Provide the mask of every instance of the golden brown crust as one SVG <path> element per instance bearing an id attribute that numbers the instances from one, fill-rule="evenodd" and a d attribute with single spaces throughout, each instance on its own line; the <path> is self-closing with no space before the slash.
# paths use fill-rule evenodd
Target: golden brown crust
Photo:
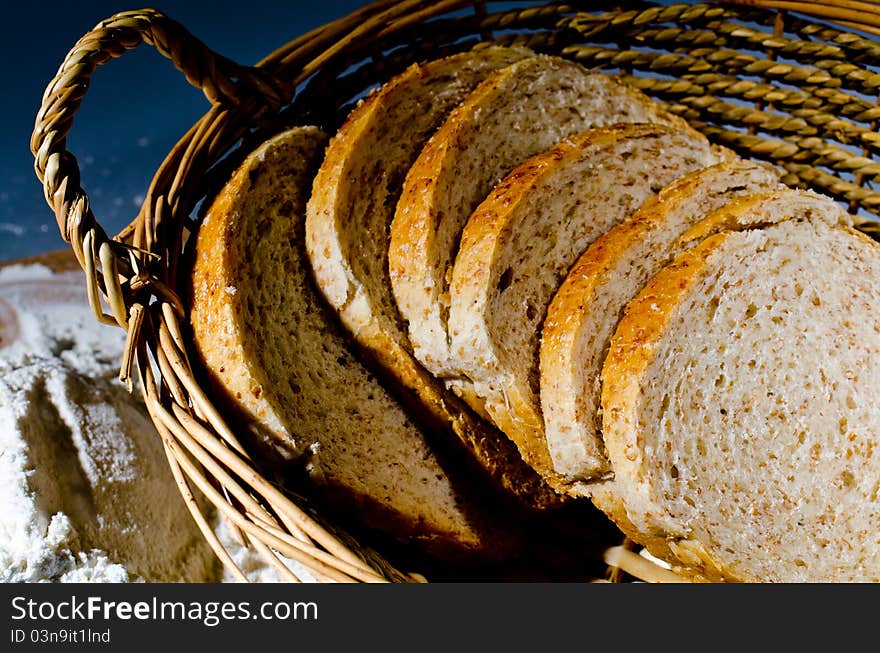
<path id="1" fill-rule="evenodd" d="M 730 229 L 735 229 L 740 225 L 742 216 L 750 211 L 751 207 L 758 207 L 772 194 L 768 193 L 763 193 L 735 199 L 718 209 L 695 224 L 679 237 L 677 247 L 683 247 L 690 243 L 698 242 L 713 234 Z"/>
<path id="2" fill-rule="evenodd" d="M 704 218 L 681 235 L 675 246 L 678 249 L 684 248 L 709 236 L 722 231 L 761 227 L 793 217 L 821 220 L 832 225 L 852 225 L 852 217 L 845 209 L 830 198 L 810 191 L 795 190 L 787 187 L 781 187 L 775 190 L 750 195 L 733 200 Z"/>
<path id="3" fill-rule="evenodd" d="M 616 462 L 635 461 L 641 456 L 635 438 L 637 434 L 635 413 L 641 393 L 641 383 L 647 370 L 654 359 L 654 345 L 669 327 L 675 310 L 699 281 L 707 265 L 707 258 L 730 234 L 723 233 L 711 236 L 691 249 L 684 252 L 652 279 L 639 295 L 629 303 L 611 341 L 609 351 L 602 369 L 602 387 L 603 435 L 616 475 L 622 471 Z"/>
<path id="4" fill-rule="evenodd" d="M 422 149 L 418 157 L 408 171 L 391 228 L 389 251 L 389 268 L 396 299 L 403 314 L 412 317 L 411 330 L 419 327 L 413 326 L 416 317 L 423 312 L 426 316 L 437 297 L 423 297 L 425 287 L 433 287 L 437 293 L 444 291 L 431 278 L 437 248 L 436 237 L 442 217 L 433 208 L 433 198 L 441 181 L 437 171 L 449 156 L 449 151 L 461 140 L 459 135 L 469 123 L 470 115 L 460 107 L 451 113 Z M 502 70 L 476 87 L 467 97 L 467 106 L 477 106 L 493 95 L 505 80 L 507 71 Z M 430 369 L 441 367 L 445 361 L 435 358 L 429 348 L 419 353 Z M 476 410 L 483 410 L 482 404 L 477 399 Z M 469 391 L 466 396 L 472 398 L 477 396 Z"/>
<path id="5" fill-rule="evenodd" d="M 727 240 L 735 236 L 735 229 L 711 234 L 678 256 L 673 263 L 662 270 L 630 305 L 616 332 L 603 371 L 603 392 L 602 397 L 604 434 L 616 479 L 598 488 L 593 501 L 631 538 L 659 557 L 675 564 L 679 573 L 710 582 L 757 582 L 758 578 L 725 562 L 703 541 L 678 533 L 669 533 L 659 526 L 652 532 L 635 525 L 633 519 L 641 524 L 662 522 L 662 508 L 653 502 L 642 473 L 650 464 L 640 434 L 639 414 L 648 370 L 654 366 L 659 343 L 667 338 L 681 306 L 704 280 L 708 271 L 719 264 L 709 262 L 716 253 L 725 249 Z M 858 234 L 866 244 L 876 248 L 876 242 L 843 224 L 837 228 Z"/>
<path id="6" fill-rule="evenodd" d="M 571 364 L 570 358 L 584 322 L 582 318 L 587 307 L 593 304 L 600 283 L 627 249 L 637 242 L 651 229 L 653 222 L 658 216 L 652 213 L 643 213 L 639 219 L 628 220 L 598 238 L 578 260 L 556 293 L 549 306 L 542 332 L 541 357 L 542 377 L 547 376 L 551 364 L 563 366 Z M 603 451 L 604 447 L 600 442 L 596 452 L 589 461 L 597 477 L 610 472 L 610 465 Z M 551 386 L 549 382 L 542 380 L 542 388 Z"/>
<path id="7" fill-rule="evenodd" d="M 548 151 L 525 162 L 512 171 L 493 191 L 470 218 L 462 234 L 462 240 L 456 264 L 455 292 L 463 303 L 479 301 L 491 291 L 483 282 L 489 281 L 491 275 L 485 274 L 485 268 L 491 267 L 496 260 L 497 234 L 506 227 L 517 204 L 558 163 L 578 153 L 578 143 L 584 145 L 589 142 L 613 138 L 603 130 L 594 134 L 583 135 L 566 141 Z M 529 398 L 521 396 L 515 386 L 504 387 L 504 409 L 500 411 L 497 405 L 487 406 L 486 398 L 481 396 L 470 385 L 472 401 L 487 412 L 495 425 L 516 444 L 524 460 L 541 474 L 553 487 L 559 487 L 559 480 L 554 472 L 549 452 L 543 434 L 543 421 L 541 415 L 536 413 Z"/>
<path id="8" fill-rule="evenodd" d="M 590 305 L 596 289 L 614 265 L 636 243 L 641 241 L 647 233 L 654 229 L 666 219 L 667 207 L 688 198 L 702 182 L 698 173 L 684 177 L 678 182 L 661 190 L 656 197 L 649 200 L 634 216 L 601 236 L 581 255 L 551 303 L 543 332 L 544 346 L 551 357 L 561 353 L 565 344 L 560 339 L 571 335 L 563 327 L 571 315 L 582 311 L 583 307 Z M 703 236 L 716 233 L 718 229 L 707 230 Z M 743 198 L 750 202 L 752 198 Z"/>
<path id="9" fill-rule="evenodd" d="M 700 281 L 707 267 L 708 257 L 719 248 L 730 234 L 724 232 L 710 236 L 680 255 L 660 272 L 629 305 L 615 332 L 602 371 L 602 387 L 603 435 L 615 477 L 610 491 L 597 492 L 594 502 L 633 540 L 643 545 L 652 553 L 667 560 L 680 559 L 686 573 L 706 578 L 731 580 L 699 544 L 672 534 L 660 532 L 644 532 L 634 525 L 627 513 L 626 495 L 641 478 L 640 461 L 643 455 L 639 438 L 638 415 L 643 379 L 654 359 L 655 345 L 669 328 L 676 309 Z"/>
<path id="10" fill-rule="evenodd" d="M 599 237 L 579 259 L 554 297 L 549 309 L 543 332 L 544 343 L 543 345 L 550 357 L 554 356 L 564 344 L 560 339 L 570 335 L 567 330 L 560 332 L 559 327 L 563 325 L 569 316 L 578 312 L 585 306 L 589 304 L 601 276 L 609 271 L 616 261 L 655 224 L 656 214 L 640 213 L 637 219 L 626 221 Z"/>
<path id="11" fill-rule="evenodd" d="M 378 288 L 378 280 L 364 278 L 370 271 L 356 268 L 358 255 L 351 250 L 368 247 L 375 249 L 379 261 L 387 258 L 388 243 L 378 236 L 372 243 L 357 239 L 352 243 L 346 241 L 346 228 L 357 229 L 359 225 L 346 223 L 348 202 L 354 189 L 386 183 L 390 192 L 403 180 L 387 179 L 388 171 L 380 168 L 371 168 L 358 175 L 354 172 L 365 158 L 382 155 L 371 148 L 384 131 L 390 129 L 408 130 L 409 125 L 389 125 L 386 119 L 389 108 L 402 104 L 401 100 L 420 86 L 446 82 L 450 78 L 457 78 L 463 65 L 474 62 L 485 67 L 486 73 L 505 64 L 530 55 L 529 51 L 519 48 L 498 48 L 492 47 L 459 54 L 422 64 L 414 64 L 373 92 L 355 107 L 328 146 L 324 160 L 314 181 L 307 222 L 307 241 L 319 286 L 345 322 L 357 334 L 363 328 L 390 332 L 405 350 L 409 345 L 404 333 L 390 324 L 399 322 L 399 317 L 386 315 L 369 303 L 375 301 L 364 288 L 372 281 Z M 417 145 L 430 134 L 408 133 L 409 145 Z M 394 301 L 387 278 L 381 293 L 391 306 Z M 382 233 L 387 233 L 393 210 L 393 201 Z M 409 110 L 427 114 L 421 106 L 411 106 Z M 439 122 L 446 114 L 441 110 L 433 119 Z M 431 130 L 432 124 L 424 124 L 421 128 Z"/>
<path id="12" fill-rule="evenodd" d="M 760 228 L 792 218 L 805 219 L 832 225 L 847 225 L 850 219 L 847 212 L 826 197 L 781 187 L 773 190 L 758 192 L 734 199 L 711 213 L 680 236 L 671 250 L 681 253 L 649 282 L 638 296 L 630 302 L 613 338 L 602 372 L 602 415 L 603 437 L 619 489 L 617 494 L 604 490 L 596 504 L 609 514 L 632 539 L 641 543 L 650 551 L 667 560 L 677 559 L 692 573 L 709 580 L 750 580 L 726 566 L 700 542 L 672 533 L 639 531 L 626 511 L 631 510 L 642 524 L 653 522 L 650 511 L 659 509 L 648 496 L 631 497 L 648 491 L 641 476 L 647 464 L 643 444 L 640 440 L 639 408 L 647 372 L 653 365 L 658 343 L 664 339 L 679 306 L 691 293 L 694 286 L 702 282 L 709 259 L 734 232 L 752 228 Z M 632 221 L 617 232 L 607 234 L 597 252 L 588 252 L 578 266 L 580 292 L 590 296 L 591 283 L 598 273 L 612 269 L 602 261 L 611 261 L 644 232 L 645 223 L 663 216 L 658 202 L 638 214 L 640 225 Z M 628 506 L 627 493 L 636 507 Z"/>

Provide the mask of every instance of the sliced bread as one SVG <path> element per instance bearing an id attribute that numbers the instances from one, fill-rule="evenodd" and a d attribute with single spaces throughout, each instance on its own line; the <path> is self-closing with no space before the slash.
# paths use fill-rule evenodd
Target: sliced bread
<path id="1" fill-rule="evenodd" d="M 416 541 L 433 554 L 445 557 L 502 555 L 513 533 L 478 486 L 421 431 L 386 390 L 359 361 L 336 318 L 315 288 L 304 246 L 304 215 L 310 184 L 327 139 L 317 128 L 296 128 L 272 138 L 249 155 L 209 206 L 197 235 L 192 281 L 191 324 L 196 347 L 220 404 L 237 422 L 255 427 L 254 450 L 274 468 L 284 473 L 294 489 L 304 489 L 327 511 L 405 541 Z"/>
<path id="2" fill-rule="evenodd" d="M 446 116 L 487 74 L 532 54 L 529 50 L 491 47 L 471 51 L 410 68 L 381 87 L 355 108 L 329 145 L 315 180 L 307 207 L 306 244 L 318 286 L 347 329 L 367 352 L 386 380 L 396 385 L 398 395 L 412 412 L 433 429 L 451 434 L 501 488 L 535 507 L 556 506 L 560 498 L 520 458 L 515 447 L 489 423 L 479 417 L 425 370 L 414 357 L 392 294 L 387 269 L 388 231 L 404 177 L 425 142 Z"/>
<path id="3" fill-rule="evenodd" d="M 416 357 L 435 375 L 455 379 L 458 371 L 452 361 L 447 321 L 450 307 L 449 283 L 461 233 L 469 216 L 503 177 L 522 161 L 551 147 L 567 136 L 591 128 L 622 122 L 653 122 L 685 126 L 683 121 L 667 113 L 658 103 L 609 75 L 588 70 L 578 64 L 561 58 L 542 55 L 517 62 L 489 76 L 446 120 L 425 146 L 407 175 L 391 228 L 389 257 L 390 277 L 397 303 L 408 326 Z M 464 379 L 450 382 L 450 386 L 469 401 L 475 397 Z M 480 401 L 476 397 L 474 407 L 480 409 Z"/>
<path id="4" fill-rule="evenodd" d="M 603 372 L 603 433 L 614 476 L 608 514 L 624 513 L 624 527 L 631 537 L 686 572 L 708 580 L 799 582 L 880 582 L 880 501 L 880 401 L 876 392 L 880 378 L 880 245 L 847 226 L 831 226 L 822 220 L 791 220 L 762 228 L 722 232 L 703 239 L 660 271 L 630 304 L 613 337 Z"/>
<path id="5" fill-rule="evenodd" d="M 718 155 L 705 137 L 691 129 L 644 123 L 589 130 L 576 134 L 516 167 L 482 202 L 466 223 L 452 274 L 448 325 L 453 353 L 446 372 L 467 380 L 493 422 L 517 444 L 526 462 L 553 481 L 553 466 L 545 438 L 539 395 L 539 336 L 549 302 L 571 266 L 594 239 L 626 218 L 662 187 L 685 174 L 718 162 Z"/>
<path id="6" fill-rule="evenodd" d="M 777 173 L 766 165 L 735 159 L 692 172 L 664 188 L 618 226 L 599 237 L 583 252 L 550 303 L 544 323 L 540 351 L 540 397 L 546 440 L 555 470 L 574 494 L 586 491 L 581 485 L 601 477 L 609 471 L 601 437 L 601 418 L 598 411 L 600 396 L 599 376 L 609 340 L 625 306 L 672 257 L 675 243 L 686 230 L 715 210 L 736 198 L 769 190 L 779 184 Z"/>

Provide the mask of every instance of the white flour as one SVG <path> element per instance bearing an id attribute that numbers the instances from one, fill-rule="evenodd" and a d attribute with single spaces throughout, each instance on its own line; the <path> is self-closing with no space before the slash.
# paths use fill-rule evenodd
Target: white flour
<path id="1" fill-rule="evenodd" d="M 88 306 L 82 272 L 53 274 L 47 267 L 32 265 L 0 269 L 0 582 L 211 582 L 231 580 L 206 543 L 180 497 L 166 462 L 160 439 L 139 400 L 128 393 L 116 377 L 125 336 L 120 328 L 98 324 Z M 225 528 L 218 527 L 218 532 L 250 579 L 260 582 L 278 581 L 277 575 L 251 551 L 235 545 Z"/>

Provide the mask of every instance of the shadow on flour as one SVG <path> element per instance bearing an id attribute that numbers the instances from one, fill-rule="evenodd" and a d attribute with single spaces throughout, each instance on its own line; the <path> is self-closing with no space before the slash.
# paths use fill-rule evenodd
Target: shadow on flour
<path id="1" fill-rule="evenodd" d="M 27 412 L 20 420 L 19 427 L 27 445 L 29 469 L 28 486 L 41 513 L 51 515 L 60 512 L 70 516 L 72 522 L 79 525 L 90 525 L 94 533 L 99 528 L 97 512 L 90 482 L 80 462 L 72 431 L 65 422 L 52 400 L 44 378 L 37 379 L 28 395 Z"/>

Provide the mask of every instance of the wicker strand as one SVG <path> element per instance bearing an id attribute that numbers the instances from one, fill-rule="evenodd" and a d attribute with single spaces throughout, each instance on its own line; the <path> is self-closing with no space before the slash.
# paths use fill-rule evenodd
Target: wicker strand
<path id="1" fill-rule="evenodd" d="M 862 26 L 876 26 L 880 20 L 880 8 L 876 5 L 869 2 L 861 2 L 854 0 L 824 0 L 820 2 L 775 0 L 723 0 L 727 4 L 732 4 L 771 9 L 779 9 L 792 12 L 798 12 L 835 21 L 843 21 L 851 25 Z"/>
<path id="2" fill-rule="evenodd" d="M 687 106 L 698 111 L 701 115 L 720 123 L 740 123 L 770 134 L 785 134 L 803 137 L 809 136 L 833 139 L 843 144 L 863 145 L 869 157 L 872 152 L 880 152 L 880 135 L 867 128 L 839 118 L 826 112 L 809 109 L 799 109 L 786 113 L 775 113 L 753 110 L 747 107 L 726 102 L 718 98 L 707 96 L 683 98 L 682 103 Z M 849 159 L 850 165 L 860 167 L 874 164 L 866 155 L 857 159 Z M 840 153 L 839 159 L 846 156 Z"/>
<path id="3" fill-rule="evenodd" d="M 761 59 L 731 50 L 715 50 L 695 51 L 689 54 L 658 53 L 635 50 L 617 50 L 596 45 L 573 45 L 564 49 L 562 54 L 573 58 L 588 66 L 615 68 L 629 67 L 659 73 L 679 76 L 713 72 L 730 75 L 744 75 L 765 77 L 783 83 L 802 87 L 829 84 L 833 86 L 844 83 L 834 73 L 846 73 L 846 69 L 832 69 L 831 73 L 814 66 L 798 66 Z M 875 85 L 880 84 L 880 78 L 867 77 L 852 66 L 852 77 L 859 92 L 872 92 Z"/>
<path id="4" fill-rule="evenodd" d="M 668 109 L 702 129 L 704 125 L 712 137 L 723 138 L 725 143 L 751 156 L 778 162 L 785 161 L 822 166 L 847 173 L 861 172 L 869 177 L 876 177 L 880 172 L 880 165 L 870 159 L 860 156 L 826 140 L 812 135 L 783 134 L 781 140 L 775 140 L 754 134 L 720 129 L 718 125 L 703 122 L 704 113 L 686 104 L 670 104 Z M 769 134 L 775 131 L 771 124 L 767 130 Z M 758 115 L 762 112 L 753 112 Z"/>
<path id="5" fill-rule="evenodd" d="M 784 168 L 792 173 L 806 185 L 818 191 L 855 203 L 860 207 L 873 213 L 880 213 L 880 195 L 868 189 L 862 188 L 857 185 L 825 172 L 813 166 L 792 160 L 799 149 L 797 145 L 776 141 L 769 141 L 745 133 L 727 130 L 717 126 L 692 120 L 692 125 L 714 140 L 748 156 L 777 161 Z"/>
<path id="6" fill-rule="evenodd" d="M 88 301 L 93 313 L 100 323 L 111 325 L 116 325 L 116 320 L 110 315 L 104 313 L 101 301 L 101 290 L 97 281 L 98 268 L 95 264 L 96 254 L 95 250 L 97 237 L 96 230 L 93 229 L 86 232 L 82 240 L 83 244 L 86 277 L 89 282 L 87 285 Z M 103 245 L 108 241 L 104 241 Z"/>
<path id="7" fill-rule="evenodd" d="M 663 50 L 684 52 L 707 47 L 715 49 L 739 47 L 756 50 L 774 49 L 780 57 L 806 61 L 825 59 L 848 60 L 847 52 L 838 45 L 815 41 L 806 41 L 767 33 L 736 22 L 721 19 L 731 18 L 731 14 L 719 11 L 717 7 L 702 5 L 703 12 L 698 23 L 703 29 L 688 29 L 676 26 L 644 27 L 644 17 L 656 12 L 651 11 L 602 14 L 580 14 L 571 20 L 571 27 L 580 32 L 584 38 L 594 41 L 610 40 L 621 36 L 643 45 Z M 690 17 L 694 16 L 694 7 L 679 6 L 673 6 L 670 19 L 681 16 L 679 12 L 690 11 Z M 606 33 L 615 32 L 614 36 Z"/>
<path id="8" fill-rule="evenodd" d="M 290 568 L 286 566 L 270 548 L 259 539 L 255 537 L 247 536 L 248 543 L 254 547 L 276 572 L 281 580 L 292 583 L 303 583 L 302 579 L 293 572 Z"/>
<path id="9" fill-rule="evenodd" d="M 102 22 L 90 33 L 78 41 L 45 91 L 31 141 L 31 148 L 35 156 L 35 172 L 44 186 L 48 202 L 53 206 L 55 194 L 65 180 L 75 179 L 77 183 L 67 184 L 64 205 L 71 206 L 83 194 L 78 184 L 79 172 L 73 157 L 53 159 L 53 153 L 64 152 L 66 135 L 72 125 L 72 120 L 88 86 L 86 82 L 98 66 L 143 42 L 153 44 L 161 54 L 171 59 L 193 85 L 203 90 L 211 102 L 238 102 L 244 87 L 251 89 L 250 97 L 270 98 L 280 104 L 270 85 L 257 74 L 213 53 L 178 24 L 152 9 L 135 12 L 124 12 Z M 83 216 L 87 221 L 87 230 L 95 218 L 88 212 Z M 106 237 L 98 237 L 98 247 L 106 241 Z M 70 228 L 62 228 L 62 235 L 67 236 Z"/>
<path id="10" fill-rule="evenodd" d="M 620 569 L 629 574 L 646 582 L 653 583 L 688 583 L 687 579 L 672 571 L 663 568 L 622 546 L 616 546 L 606 550 L 603 556 L 604 561 L 611 566 Z"/>
<path id="11" fill-rule="evenodd" d="M 223 440 L 243 457 L 248 460 L 248 455 L 236 436 L 193 377 L 190 369 L 186 366 L 182 353 L 170 339 L 167 328 L 160 328 L 159 335 L 159 345 L 156 349 L 162 348 L 170 369 L 174 372 L 176 378 L 189 395 L 190 399 L 209 419 L 213 427 L 217 429 Z"/>
<path id="12" fill-rule="evenodd" d="M 880 44 L 872 38 L 867 38 L 849 31 L 842 31 L 824 23 L 808 22 L 789 15 L 789 23 L 787 27 L 792 34 L 804 40 L 812 39 L 833 43 L 846 51 L 850 61 L 876 65 L 880 62 Z M 880 31 L 880 27 L 864 24 L 857 28 L 875 34 Z M 842 21 L 838 24 L 852 28 L 853 24 Z"/>
<path id="13" fill-rule="evenodd" d="M 782 164 L 785 169 L 794 174 L 807 185 L 825 193 L 842 198 L 860 207 L 876 213 L 880 210 L 880 198 L 874 191 L 861 187 L 854 183 L 843 180 L 838 177 L 811 166 L 787 162 Z M 871 221 L 876 225 L 876 219 Z"/>
<path id="14" fill-rule="evenodd" d="M 198 505 L 194 496 L 181 470 L 180 466 L 174 453 L 167 443 L 168 434 L 158 429 L 163 440 L 163 447 L 174 479 L 186 506 L 204 537 L 225 568 L 240 582 L 247 582 L 248 578 L 232 558 L 215 533 L 213 527 L 209 524 Z"/>
<path id="15" fill-rule="evenodd" d="M 189 453 L 194 458 L 199 461 L 206 472 L 233 498 L 239 503 L 248 514 L 259 515 L 259 525 L 265 528 L 278 526 L 271 515 L 231 473 L 213 456 L 209 454 L 199 441 L 192 437 L 191 432 L 193 425 L 191 419 L 177 406 L 171 405 L 174 409 L 174 416 L 160 406 L 156 405 L 155 412 L 166 428 Z M 304 544 L 311 546 L 312 542 L 299 531 L 293 536 Z"/>
<path id="16" fill-rule="evenodd" d="M 206 518 L 201 507 L 193 495 L 188 482 L 182 470 L 175 450 L 172 445 L 172 436 L 153 412 L 154 403 L 150 399 L 151 393 L 155 392 L 152 371 L 147 361 L 146 347 L 142 345 L 137 348 L 139 380 L 146 408 L 161 439 L 172 474 L 182 498 L 198 527 L 205 537 L 207 542 L 227 570 L 240 581 L 247 582 L 247 578 L 222 544 Z"/>
<path id="17" fill-rule="evenodd" d="M 582 33 L 585 38 L 591 39 L 609 29 L 619 29 L 627 25 L 640 25 L 673 23 L 674 24 L 699 24 L 711 20 L 737 15 L 721 6 L 703 3 L 689 4 L 680 3 L 666 6 L 650 6 L 638 9 L 613 11 L 607 11 L 597 14 L 584 11 L 577 15 L 568 26 Z"/>
<path id="18" fill-rule="evenodd" d="M 366 582 L 385 581 L 374 573 L 366 573 L 314 548 L 307 550 L 297 545 L 298 541 L 280 537 L 266 528 L 261 527 L 248 520 L 237 510 L 224 501 L 223 496 L 219 493 L 176 442 L 170 441 L 169 445 L 175 457 L 188 477 L 220 512 L 248 535 L 259 538 L 291 558 L 299 561 L 331 579 L 341 582 L 351 582 L 358 579 Z M 339 567 L 347 567 L 343 572 Z"/>
<path id="19" fill-rule="evenodd" d="M 144 312 L 144 308 L 142 304 L 134 304 L 129 311 L 129 319 L 127 327 L 122 359 L 118 378 L 126 387 L 129 393 L 133 393 L 133 368 L 135 357 L 135 349 L 139 340 L 140 332 L 143 325 Z"/>
<path id="20" fill-rule="evenodd" d="M 631 37 L 645 42 L 653 42 L 659 46 L 664 43 L 680 46 L 703 43 L 712 34 L 720 35 L 711 45 L 716 48 L 725 43 L 742 45 L 749 49 L 761 50 L 770 49 L 777 51 L 780 56 L 805 60 L 832 58 L 875 65 L 880 64 L 880 44 L 858 35 L 834 29 L 828 25 L 794 21 L 791 27 L 792 37 L 756 30 L 742 21 L 753 21 L 771 27 L 775 19 L 772 12 L 745 15 L 710 4 L 683 5 L 679 4 L 660 9 L 650 8 L 641 11 L 609 12 L 602 14 L 584 13 L 578 16 L 574 25 L 587 39 L 597 39 L 607 30 L 630 30 Z M 642 28 L 649 23 L 669 23 L 703 26 L 704 31 L 686 30 L 676 27 Z M 874 31 L 878 27 L 863 23 L 858 26 L 863 30 Z M 782 9 L 778 4 L 770 2 L 767 8 Z M 744 6 L 750 4 L 745 2 L 730 2 Z"/>

